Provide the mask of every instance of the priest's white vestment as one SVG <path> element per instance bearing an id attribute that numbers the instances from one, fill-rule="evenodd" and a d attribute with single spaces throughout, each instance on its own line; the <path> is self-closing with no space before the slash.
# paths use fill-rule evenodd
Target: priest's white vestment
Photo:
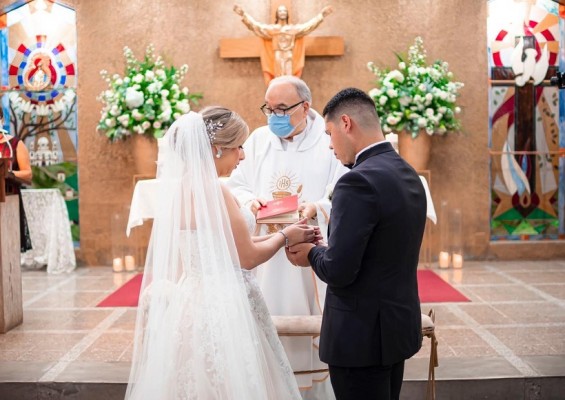
<path id="1" fill-rule="evenodd" d="M 252 200 L 259 198 L 269 200 L 294 194 L 298 195 L 299 203 L 306 202 L 317 204 L 317 215 L 315 220 L 308 223 L 318 223 L 326 240 L 331 204 L 329 198 L 335 182 L 347 171 L 335 157 L 333 151 L 329 148 L 330 138 L 325 132 L 325 121 L 315 110 L 310 109 L 305 130 L 294 137 L 292 141 L 280 139 L 271 132 L 268 126 L 260 127 L 254 131 L 244 145 L 245 158 L 233 172 L 227 183 L 239 202 L 245 207 L 249 207 Z M 311 268 L 294 267 L 287 259 L 283 248 L 270 260 L 256 269 L 258 281 L 271 315 L 321 315 L 325 297 L 326 284 L 317 278 Z M 318 338 L 300 337 L 282 337 L 281 340 L 294 371 L 303 371 L 325 368 L 325 364 L 320 363 L 317 346 Z M 316 382 L 325 381 L 329 385 L 328 373 L 321 374 L 301 374 L 296 376 L 301 389 L 310 388 Z M 285 225 L 258 225 L 256 233 L 260 235 L 277 232 Z"/>

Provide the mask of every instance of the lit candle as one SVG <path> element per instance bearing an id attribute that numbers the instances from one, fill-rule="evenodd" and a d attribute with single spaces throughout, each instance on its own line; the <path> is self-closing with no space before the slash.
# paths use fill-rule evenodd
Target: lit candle
<path id="1" fill-rule="evenodd" d="M 439 253 L 439 267 L 442 268 L 448 268 L 449 266 L 449 259 L 450 257 L 448 252 L 443 251 Z"/>
<path id="2" fill-rule="evenodd" d="M 458 269 L 462 268 L 463 261 L 463 257 L 461 254 L 453 253 L 452 258 L 453 267 Z"/>
<path id="3" fill-rule="evenodd" d="M 135 262 L 135 258 L 131 255 L 126 255 L 125 258 L 125 267 L 126 271 L 133 271 L 136 269 Z"/>
<path id="4" fill-rule="evenodd" d="M 113 268 L 114 272 L 119 272 L 123 271 L 123 264 L 121 256 L 113 259 Z"/>

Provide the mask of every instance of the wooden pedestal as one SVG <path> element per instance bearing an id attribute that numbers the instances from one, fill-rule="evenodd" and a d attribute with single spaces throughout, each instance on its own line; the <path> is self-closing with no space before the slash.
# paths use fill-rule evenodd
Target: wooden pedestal
<path id="1" fill-rule="evenodd" d="M 20 244 L 19 201 L 17 195 L 7 195 L 4 202 L 0 202 L 0 333 L 5 333 L 23 322 L 23 311 L 22 288 L 20 261 Z"/>

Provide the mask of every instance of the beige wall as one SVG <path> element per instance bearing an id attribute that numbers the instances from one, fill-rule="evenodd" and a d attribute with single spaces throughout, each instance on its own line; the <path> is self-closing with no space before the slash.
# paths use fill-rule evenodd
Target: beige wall
<path id="1" fill-rule="evenodd" d="M 132 176 L 136 173 L 131 142 L 111 144 L 95 130 L 101 107 L 95 96 L 106 87 L 99 75 L 101 69 L 122 73 L 124 66 L 122 50 L 126 44 L 140 55 L 149 42 L 174 65 L 188 64 L 190 68 L 184 83 L 193 91 L 204 92 L 202 105 L 221 104 L 236 110 L 255 128 L 265 122 L 258 108 L 262 103 L 265 88 L 258 59 L 219 59 L 219 40 L 223 37 L 243 37 L 251 35 L 232 10 L 234 1 L 182 0 L 76 0 L 65 2 L 76 6 L 78 31 L 78 107 L 81 238 L 81 259 L 89 265 L 110 264 L 110 214 L 130 203 L 132 191 Z M 345 54 L 341 57 L 321 57 L 307 59 L 303 77 L 313 90 L 314 108 L 321 110 L 330 97 L 344 87 L 355 86 L 365 90 L 371 89 L 373 76 L 366 68 L 368 60 L 380 65 L 392 65 L 395 61 L 394 51 L 405 51 L 417 35 L 423 36 L 430 61 L 439 58 L 448 61 L 455 76 L 466 84 L 461 97 L 463 134 L 434 138 L 430 168 L 432 172 L 432 193 L 438 212 L 441 199 L 462 208 L 467 256 L 478 258 L 516 254 L 514 250 L 494 250 L 488 243 L 489 221 L 489 193 L 487 143 L 488 130 L 486 28 L 486 1 L 448 0 L 363 0 L 295 1 L 291 15 L 297 23 L 311 18 L 327 3 L 336 10 L 312 35 L 341 35 L 345 41 Z M 269 0 L 239 0 L 240 4 L 260 22 L 269 19 Z M 548 255 L 547 249 L 530 248 L 526 253 L 531 259 Z"/>

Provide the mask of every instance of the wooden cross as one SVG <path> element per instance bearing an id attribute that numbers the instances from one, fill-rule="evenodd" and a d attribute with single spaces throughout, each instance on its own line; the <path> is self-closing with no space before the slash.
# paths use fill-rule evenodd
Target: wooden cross
<path id="1" fill-rule="evenodd" d="M 251 37 L 239 38 L 226 38 L 220 39 L 220 58 L 260 58 L 263 45 L 263 39 L 256 36 Z M 342 37 L 336 36 L 304 36 L 305 56 L 339 56 L 344 54 L 344 42 Z M 275 24 L 276 16 L 276 12 L 279 6 L 284 5 L 288 10 L 290 20 L 291 12 L 291 0 L 271 0 L 271 22 Z M 266 84 L 273 76 L 265 76 Z M 234 14 L 234 18 L 240 18 Z M 241 29 L 246 29 L 243 25 Z"/>

